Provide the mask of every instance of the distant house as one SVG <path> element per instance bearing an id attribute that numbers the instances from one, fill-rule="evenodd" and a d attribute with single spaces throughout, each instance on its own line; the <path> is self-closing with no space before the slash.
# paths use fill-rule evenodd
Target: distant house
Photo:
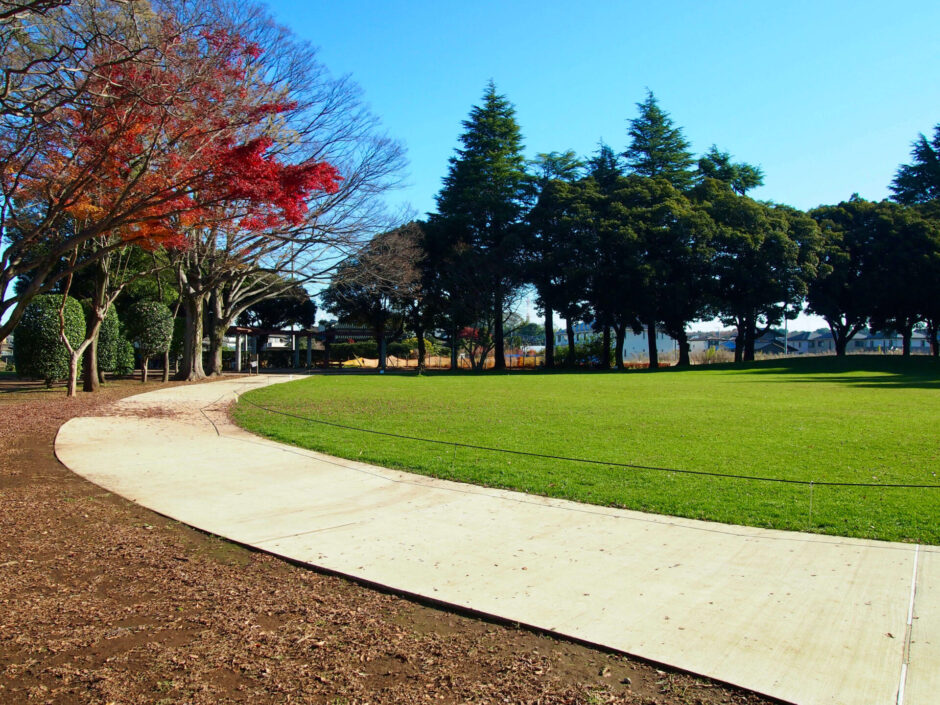
<path id="1" fill-rule="evenodd" d="M 639 358 L 644 358 L 648 356 L 648 343 L 646 327 L 638 334 L 631 330 L 627 331 L 622 349 L 624 359 Z M 590 324 L 578 322 L 573 327 L 575 345 L 583 345 L 601 338 L 602 334 Z M 678 353 L 678 342 L 661 331 L 657 331 L 657 346 L 659 354 L 667 354 L 673 352 Z M 556 329 L 555 334 L 555 347 L 564 347 L 568 345 L 567 335 L 565 329 Z M 611 344 L 615 346 L 615 336 L 612 330 L 611 335 Z"/>
<path id="2" fill-rule="evenodd" d="M 802 331 L 791 333 L 787 336 L 787 343 L 793 350 L 796 354 L 826 354 L 835 352 L 835 346 L 831 332 L 827 329 L 820 329 L 813 331 Z"/>
<path id="3" fill-rule="evenodd" d="M 867 353 L 888 352 L 903 350 L 903 338 L 899 333 L 882 331 L 862 330 L 848 343 L 847 352 Z M 923 331 L 914 331 L 911 340 L 911 354 L 930 354 L 930 340 Z"/>

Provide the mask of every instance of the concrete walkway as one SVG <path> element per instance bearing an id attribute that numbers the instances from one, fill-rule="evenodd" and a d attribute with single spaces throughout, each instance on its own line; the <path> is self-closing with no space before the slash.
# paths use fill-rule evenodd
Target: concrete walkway
<path id="1" fill-rule="evenodd" d="M 160 390 L 121 401 L 110 416 L 72 419 L 61 428 L 56 443 L 57 456 L 72 470 L 107 489 L 187 524 L 279 555 L 407 592 L 545 629 L 709 676 L 797 704 L 930 705 L 940 700 L 940 555 L 937 548 L 737 527 L 585 505 L 431 479 L 305 451 L 255 437 L 229 424 L 223 409 L 240 391 L 286 379 L 261 376 Z"/>

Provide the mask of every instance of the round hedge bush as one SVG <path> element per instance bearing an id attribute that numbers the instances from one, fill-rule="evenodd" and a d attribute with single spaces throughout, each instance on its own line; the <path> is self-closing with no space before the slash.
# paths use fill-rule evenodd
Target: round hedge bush
<path id="1" fill-rule="evenodd" d="M 130 374 L 134 371 L 135 365 L 135 351 L 132 343 L 124 337 L 120 337 L 116 345 L 115 365 L 112 372 L 119 376 L 125 376 Z"/>
<path id="2" fill-rule="evenodd" d="M 62 304 L 62 297 L 52 294 L 38 296 L 27 306 L 15 332 L 14 356 L 17 373 L 21 376 L 42 379 L 50 386 L 54 381 L 69 377 L 69 353 L 60 338 L 59 308 Z M 77 347 L 83 342 L 86 332 L 85 316 L 81 304 L 75 299 L 67 297 L 64 309 L 65 329 L 66 336 L 72 346 Z"/>
<path id="3" fill-rule="evenodd" d="M 169 308 L 161 302 L 151 301 L 140 301 L 133 306 L 128 313 L 126 323 L 129 338 L 137 343 L 138 352 L 144 359 L 156 355 L 161 355 L 168 350 L 172 340 L 174 328 L 173 317 Z"/>
<path id="4" fill-rule="evenodd" d="M 99 369 L 105 371 L 112 372 L 116 370 L 117 361 L 122 340 L 120 329 L 120 319 L 113 304 L 109 309 L 103 320 L 99 331 L 97 347 L 97 360 Z"/>

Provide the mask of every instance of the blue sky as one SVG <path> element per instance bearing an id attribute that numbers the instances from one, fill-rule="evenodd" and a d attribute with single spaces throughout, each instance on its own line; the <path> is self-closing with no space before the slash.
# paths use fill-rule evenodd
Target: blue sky
<path id="1" fill-rule="evenodd" d="M 619 151 L 625 148 L 627 123 L 650 87 L 699 154 L 713 144 L 765 169 L 765 186 L 750 195 L 805 208 L 846 199 L 855 192 L 868 199 L 883 199 L 898 164 L 908 161 L 911 140 L 940 122 L 940 40 L 940 2 L 801 1 L 771 2 L 569 2 L 517 0 L 462 2 L 447 0 L 323 2 L 319 0 L 277 0 L 268 4 L 277 19 L 320 48 L 320 60 L 336 74 L 352 74 L 389 133 L 407 146 L 410 163 L 408 186 L 392 196 L 392 204 L 409 203 L 420 216 L 431 209 L 464 120 L 490 80 L 515 104 L 528 155 L 567 148 L 590 155 L 601 138 Z"/>

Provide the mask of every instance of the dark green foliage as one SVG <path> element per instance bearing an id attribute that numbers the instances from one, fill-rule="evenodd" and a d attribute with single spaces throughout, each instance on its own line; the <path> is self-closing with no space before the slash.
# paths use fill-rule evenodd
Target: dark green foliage
<path id="1" fill-rule="evenodd" d="M 62 305 L 62 297 L 57 295 L 36 296 L 26 308 L 16 331 L 14 355 L 17 373 L 21 376 L 42 379 L 49 384 L 69 376 L 69 354 L 60 337 L 60 327 L 59 310 Z M 64 307 L 65 333 L 71 345 L 76 348 L 83 342 L 85 335 L 85 317 L 80 302 L 68 296 Z"/>
<path id="2" fill-rule="evenodd" d="M 99 369 L 106 371 L 114 371 L 116 366 L 122 339 L 120 332 L 120 321 L 115 307 L 111 305 L 108 310 L 99 330 L 97 348 L 97 360 Z"/>
<path id="3" fill-rule="evenodd" d="M 730 186 L 734 192 L 740 195 L 745 195 L 748 190 L 763 185 L 763 171 L 759 168 L 746 163 L 732 163 L 730 153 L 720 151 L 713 144 L 708 153 L 698 160 L 698 171 L 701 179 L 710 178 L 723 182 Z"/>
<path id="4" fill-rule="evenodd" d="M 911 154 L 913 160 L 912 164 L 900 166 L 890 187 L 894 195 L 894 200 L 906 204 L 916 204 L 925 203 L 940 198 L 940 123 L 934 127 L 933 139 L 929 141 L 923 133 L 915 140 Z"/>
<path id="5" fill-rule="evenodd" d="M 694 174 L 692 169 L 694 162 L 688 143 L 683 136 L 681 128 L 675 127 L 668 113 L 661 109 L 653 93 L 648 91 L 646 99 L 637 105 L 640 114 L 630 122 L 629 134 L 631 138 L 630 145 L 623 155 L 629 168 L 639 176 L 664 179 L 679 190 L 686 190 L 693 184 Z"/>
<path id="6" fill-rule="evenodd" d="M 134 371 L 135 365 L 135 351 L 132 343 L 122 336 L 117 343 L 117 353 L 113 373 L 119 376 L 125 376 L 130 374 Z"/>
<path id="7" fill-rule="evenodd" d="M 504 368 L 502 322 L 507 302 L 525 278 L 522 260 L 525 232 L 522 221 L 532 190 L 531 178 L 527 175 L 520 130 L 515 118 L 515 109 L 504 96 L 498 95 L 492 81 L 484 93 L 482 106 L 473 107 L 469 119 L 463 122 L 464 129 L 456 155 L 450 159 L 450 166 L 437 199 L 438 213 L 431 217 L 428 235 L 438 241 L 431 247 L 451 263 L 447 273 L 454 276 L 441 284 L 452 302 L 477 302 L 479 311 L 455 311 L 450 326 L 477 325 L 483 317 L 494 332 L 496 368 Z"/>
<path id="8" fill-rule="evenodd" d="M 305 329 L 315 325 L 317 308 L 304 286 L 300 284 L 296 284 L 275 297 L 261 301 L 246 309 L 239 319 L 239 324 L 268 329 L 283 329 L 295 325 Z"/>
<path id="9" fill-rule="evenodd" d="M 151 301 L 140 301 L 132 306 L 128 313 L 127 324 L 128 337 L 136 343 L 139 353 L 145 358 L 155 355 L 161 355 L 169 349 L 172 340 L 174 327 L 172 314 L 167 306 L 161 302 Z"/>

